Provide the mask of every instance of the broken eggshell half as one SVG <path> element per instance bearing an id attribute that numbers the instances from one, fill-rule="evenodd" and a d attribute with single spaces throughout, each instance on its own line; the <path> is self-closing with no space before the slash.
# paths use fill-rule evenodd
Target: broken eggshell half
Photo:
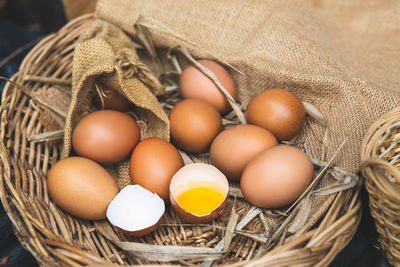
<path id="1" fill-rule="evenodd" d="M 209 222 L 218 217 L 225 207 L 228 201 L 229 185 L 228 181 L 224 174 L 215 167 L 209 164 L 199 163 L 192 163 L 181 168 L 173 177 L 170 184 L 170 202 L 173 209 L 184 221 L 192 223 L 204 223 Z M 199 215 L 189 211 L 182 207 L 178 200 L 182 193 L 195 188 L 207 188 L 213 190 L 222 195 L 221 202 L 213 209 L 208 213 L 204 215 Z M 201 200 L 195 204 L 202 205 Z"/>
<path id="2" fill-rule="evenodd" d="M 139 185 L 128 185 L 119 192 L 110 203 L 107 209 L 107 218 L 112 225 L 125 234 L 131 236 L 142 236 L 148 234 L 156 229 L 161 220 L 165 210 L 165 206 L 164 202 L 157 194 L 153 193 Z"/>

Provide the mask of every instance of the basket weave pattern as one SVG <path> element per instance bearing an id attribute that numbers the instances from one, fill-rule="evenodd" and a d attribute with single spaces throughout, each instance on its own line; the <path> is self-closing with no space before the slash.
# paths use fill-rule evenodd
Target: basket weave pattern
<path id="1" fill-rule="evenodd" d="M 5 209 L 13 223 L 16 234 L 23 246 L 31 252 L 40 264 L 54 266 L 79 266 L 100 263 L 113 263 L 119 265 L 149 263 L 136 258 L 116 246 L 98 231 L 92 222 L 78 219 L 70 216 L 57 208 L 48 195 L 46 184 L 46 174 L 49 168 L 62 157 L 62 142 L 39 142 L 34 138 L 45 131 L 39 119 L 43 114 L 44 104 L 35 96 L 35 92 L 51 85 L 23 80 L 27 74 L 64 79 L 72 79 L 72 63 L 74 44 L 80 33 L 92 20 L 92 16 L 83 16 L 71 22 L 58 32 L 47 37 L 32 49 L 23 62 L 18 73 L 14 75 L 4 89 L 0 111 L 1 115 L 0 170 L 1 175 L 0 184 L 1 199 Z M 337 254 L 351 239 L 355 232 L 361 217 L 361 203 L 358 194 L 360 185 L 355 188 L 339 192 L 323 219 L 315 227 L 284 242 L 265 254 L 258 258 L 253 258 L 257 243 L 249 239 L 239 238 L 232 244 L 234 255 L 218 263 L 227 266 L 264 266 L 268 265 L 279 266 L 327 266 Z M 213 225 L 187 227 L 174 227 L 162 226 L 154 235 L 136 239 L 141 242 L 162 245 L 180 245 L 213 247 L 220 240 Z M 180 223 L 179 219 L 170 211 L 165 217 L 166 223 Z M 248 210 L 250 206 L 243 204 L 237 206 L 238 212 Z M 57 90 L 71 90 L 66 86 L 60 86 Z M 191 264 L 183 261 L 174 264 Z M 59 115 L 62 119 L 63 113 L 58 110 Z M 254 224 L 253 228 L 262 227 Z"/>
<path id="2" fill-rule="evenodd" d="M 389 112 L 371 126 L 362 144 L 361 151 L 361 169 L 365 182 L 365 186 L 369 194 L 369 204 L 379 236 L 379 240 L 382 246 L 386 251 L 389 262 L 395 266 L 400 265 L 400 223 L 399 219 L 400 209 L 400 187 L 399 152 L 400 114 L 400 108 L 398 107 Z"/>

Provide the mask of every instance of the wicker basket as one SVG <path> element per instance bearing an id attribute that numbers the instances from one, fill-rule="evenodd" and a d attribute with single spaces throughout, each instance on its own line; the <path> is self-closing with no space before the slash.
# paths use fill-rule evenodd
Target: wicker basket
<path id="1" fill-rule="evenodd" d="M 382 117 L 371 126 L 364 139 L 361 149 L 361 169 L 365 182 L 365 186 L 369 194 L 369 204 L 379 235 L 379 240 L 382 246 L 386 251 L 389 262 L 395 266 L 400 265 L 400 222 L 399 218 L 400 210 L 400 188 L 399 149 L 400 145 L 399 141 L 400 125 L 400 107 L 397 107 Z"/>
<path id="2" fill-rule="evenodd" d="M 26 75 L 38 75 L 52 78 L 71 79 L 72 63 L 74 44 L 80 33 L 94 18 L 90 16 L 83 16 L 71 22 L 59 31 L 47 37 L 34 47 L 24 60 L 19 71 L 4 88 L 0 110 L 1 114 L 0 170 L 1 174 L 0 185 L 1 199 L 7 213 L 13 222 L 15 233 L 24 247 L 31 252 L 41 265 L 80 266 L 90 264 L 112 263 L 117 265 L 149 263 L 132 256 L 112 243 L 98 231 L 93 222 L 80 220 L 70 216 L 57 208 L 48 196 L 46 185 L 46 174 L 51 165 L 61 158 L 62 142 L 37 142 L 31 137 L 43 133 L 43 128 L 38 119 L 43 108 L 31 92 L 50 85 L 44 83 L 23 80 Z M 257 241 L 247 238 L 235 238 L 230 256 L 217 263 L 226 266 L 241 266 L 245 265 L 256 266 L 327 266 L 344 246 L 350 241 L 356 230 L 361 218 L 361 202 L 359 197 L 360 183 L 355 187 L 338 193 L 322 218 L 316 225 L 290 239 L 281 238 L 282 242 L 258 258 L 253 257 L 259 245 Z M 137 241 L 162 245 L 176 245 L 213 247 L 221 238 L 213 225 L 171 227 L 165 224 L 153 235 L 137 239 Z M 166 217 L 169 224 L 180 222 L 173 214 Z M 173 264 L 186 265 L 194 261 L 179 261 Z"/>

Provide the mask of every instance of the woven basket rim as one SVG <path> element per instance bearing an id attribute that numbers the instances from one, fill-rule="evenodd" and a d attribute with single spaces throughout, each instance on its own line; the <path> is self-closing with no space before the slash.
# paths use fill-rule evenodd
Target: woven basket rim
<path id="1" fill-rule="evenodd" d="M 381 157 L 380 147 L 384 141 L 390 139 L 394 128 L 400 121 L 400 105 L 388 112 L 371 125 L 365 136 L 361 146 L 361 157 L 360 170 L 364 179 L 368 194 L 370 210 L 379 234 L 379 240 L 382 246 L 386 251 L 389 262 L 395 266 L 400 265 L 400 244 L 398 236 L 398 230 L 400 226 L 398 223 L 398 214 L 400 210 L 400 184 L 391 182 L 390 177 L 394 180 L 400 181 L 400 170 Z"/>
<path id="2" fill-rule="evenodd" d="M 25 156 L 20 154 L 21 162 L 16 162 L 12 155 L 8 153 L 11 147 L 15 150 L 30 144 L 18 144 L 21 133 L 12 133 L 19 136 L 16 140 L 11 139 L 15 136 L 7 136 L 15 125 L 28 124 L 30 128 L 29 117 L 18 119 L 24 108 L 21 104 L 15 106 L 20 98 L 29 97 L 13 86 L 12 82 L 8 82 L 4 88 L 0 110 L 2 114 L 2 142 L 0 142 L 0 156 L 2 161 L 0 168 L 2 175 L 0 182 L 0 194 L 2 203 L 13 224 L 20 241 L 35 257 L 40 264 L 80 266 L 87 264 L 99 263 L 108 259 L 83 250 L 68 243 L 67 239 L 60 238 L 58 234 L 53 233 L 51 229 L 44 227 L 42 222 L 36 218 L 34 207 L 26 207 L 26 197 L 33 197 L 38 189 L 30 188 L 29 179 L 33 179 L 34 175 L 22 178 L 27 184 L 13 184 L 13 177 L 21 170 L 31 173 L 45 171 L 43 162 L 26 151 L 30 156 L 27 162 Z M 354 234 L 361 219 L 361 201 L 359 195 L 361 181 L 356 187 L 339 193 L 325 216 L 316 228 L 299 236 L 290 242 L 276 248 L 259 258 L 244 262 L 222 264 L 226 266 L 259 265 L 272 264 L 276 266 L 284 266 L 288 264 L 327 266 L 339 252 L 351 239 Z M 93 14 L 89 14 L 78 18 L 70 22 L 57 32 L 48 36 L 39 42 L 29 53 L 22 62 L 20 70 L 9 80 L 23 83 L 24 76 L 29 73 L 31 66 L 44 59 L 47 53 L 56 45 L 65 39 L 67 34 L 74 28 L 77 32 L 83 30 L 85 25 L 94 19 Z M 122 259 L 118 261 L 119 253 L 114 251 L 115 247 L 110 246 L 112 254 L 117 258 L 113 261 L 121 263 Z M 21 190 L 26 185 L 29 191 Z M 28 196 L 23 195 L 28 191 Z M 35 171 L 35 165 L 39 169 Z M 34 111 L 29 111 L 38 115 Z"/>
<path id="3" fill-rule="evenodd" d="M 370 126 L 362 142 L 360 152 L 361 155 L 360 170 L 363 173 L 366 180 L 371 180 L 370 182 L 375 184 L 379 190 L 394 201 L 400 201 L 400 186 L 389 182 L 386 177 L 391 175 L 400 181 L 400 170 L 379 157 L 378 147 L 380 138 L 396 123 L 400 122 L 400 105 L 388 112 Z M 381 173 L 378 175 L 373 175 L 372 172 Z"/>

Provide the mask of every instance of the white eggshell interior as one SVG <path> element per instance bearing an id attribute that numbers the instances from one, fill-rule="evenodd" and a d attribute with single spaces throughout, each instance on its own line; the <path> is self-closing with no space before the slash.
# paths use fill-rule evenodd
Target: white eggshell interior
<path id="1" fill-rule="evenodd" d="M 157 194 L 153 193 L 139 185 L 128 185 L 118 193 L 108 206 L 106 215 L 111 224 L 124 230 L 129 231 L 138 231 L 147 228 L 156 224 L 164 213 L 165 209 L 165 205 L 164 202 Z"/>
<path id="2" fill-rule="evenodd" d="M 209 164 L 199 163 L 194 163 L 183 166 L 174 176 L 171 181 L 170 186 L 170 191 L 172 195 L 175 199 L 181 194 L 186 191 L 192 188 L 199 187 L 204 187 L 211 188 L 218 191 L 223 190 L 222 194 L 227 195 L 229 191 L 229 184 L 227 179 L 224 174 L 215 167 Z"/>

